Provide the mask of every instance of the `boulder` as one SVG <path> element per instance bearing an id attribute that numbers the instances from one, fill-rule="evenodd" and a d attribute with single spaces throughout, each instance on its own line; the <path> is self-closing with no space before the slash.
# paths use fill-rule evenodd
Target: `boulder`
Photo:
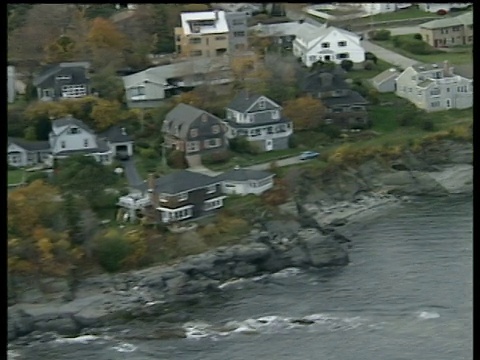
<path id="1" fill-rule="evenodd" d="M 337 265 L 347 265 L 349 260 L 347 253 L 343 247 L 329 236 L 325 236 L 321 234 L 315 229 L 302 229 L 298 235 L 304 245 L 309 257 L 311 266 L 318 267 Z"/>
<path id="2" fill-rule="evenodd" d="M 74 335 L 78 334 L 79 328 L 75 320 L 69 315 L 61 316 L 57 314 L 52 314 L 48 317 L 44 317 L 40 319 L 36 319 L 35 325 L 35 329 L 44 332 L 54 331 L 61 335 Z"/>
<path id="3" fill-rule="evenodd" d="M 243 263 L 241 262 L 234 266 L 233 271 L 233 275 L 236 277 L 246 277 L 254 275 L 258 272 L 258 270 L 257 266 L 247 263 Z"/>

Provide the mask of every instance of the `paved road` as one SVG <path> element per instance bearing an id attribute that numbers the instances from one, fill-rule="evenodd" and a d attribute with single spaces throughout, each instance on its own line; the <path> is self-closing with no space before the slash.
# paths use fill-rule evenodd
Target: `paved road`
<path id="1" fill-rule="evenodd" d="M 134 159 L 132 156 L 130 159 L 122 161 L 121 162 L 125 172 L 125 175 L 127 179 L 129 186 L 132 187 L 140 184 L 144 182 L 144 180 L 139 174 L 135 164 Z"/>
<path id="2" fill-rule="evenodd" d="M 402 35 L 411 34 L 420 33 L 420 27 L 418 26 L 402 26 L 404 27 L 386 28 L 388 29 L 385 29 L 390 31 L 392 36 Z"/>
<path id="3" fill-rule="evenodd" d="M 403 69 L 418 63 L 418 61 L 405 57 L 399 54 L 374 44 L 367 40 L 364 40 L 360 42 L 366 52 L 370 52 L 374 54 L 378 58 L 394 65 Z"/>

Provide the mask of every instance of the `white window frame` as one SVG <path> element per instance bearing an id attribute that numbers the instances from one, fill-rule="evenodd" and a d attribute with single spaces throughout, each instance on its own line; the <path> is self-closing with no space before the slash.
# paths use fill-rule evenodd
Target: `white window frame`
<path id="1" fill-rule="evenodd" d="M 259 101 L 259 109 L 264 110 L 266 107 L 266 101 L 263 99 Z"/>
<path id="2" fill-rule="evenodd" d="M 143 85 L 138 85 L 140 86 L 130 88 L 130 97 L 132 101 L 145 100 L 146 97 L 145 92 L 145 86 Z"/>
<path id="3" fill-rule="evenodd" d="M 188 200 L 188 192 L 183 192 L 179 194 L 177 194 L 177 201 L 180 202 Z"/>
<path id="4" fill-rule="evenodd" d="M 194 152 L 199 151 L 200 147 L 199 141 L 189 141 L 191 142 L 187 142 L 187 152 Z"/>
<path id="5" fill-rule="evenodd" d="M 59 80 L 70 80 L 73 78 L 69 75 L 59 75 L 54 78 L 58 81 Z"/>
<path id="6" fill-rule="evenodd" d="M 272 119 L 279 119 L 280 117 L 279 111 L 278 110 L 274 110 L 273 112 L 272 110 Z"/>
<path id="7" fill-rule="evenodd" d="M 43 94 L 43 97 L 53 97 L 54 95 L 54 90 L 52 89 L 44 89 L 42 90 Z"/>
<path id="8" fill-rule="evenodd" d="M 211 138 L 213 139 L 208 139 L 204 141 L 204 145 L 206 149 L 216 148 L 221 146 L 221 139 L 219 138 Z M 213 145 L 212 146 L 210 142 L 212 141 L 215 140 L 215 144 Z"/>
<path id="9" fill-rule="evenodd" d="M 350 57 L 349 53 L 337 53 L 336 56 L 337 59 L 343 59 L 341 60 L 347 59 L 351 58 Z"/>
<path id="10" fill-rule="evenodd" d="M 61 148 L 64 149 L 66 148 L 66 142 L 65 141 L 61 141 Z"/>
<path id="11" fill-rule="evenodd" d="M 193 139 L 194 138 L 198 136 L 198 129 L 191 129 L 190 131 L 190 135 Z"/>
<path id="12" fill-rule="evenodd" d="M 208 211 L 216 209 L 223 207 L 223 197 L 221 197 L 219 198 L 212 199 L 210 200 L 204 201 L 204 211 Z"/>
<path id="13" fill-rule="evenodd" d="M 346 47 L 347 45 L 347 41 L 343 40 L 344 41 L 339 41 L 338 44 L 339 47 Z"/>
<path id="14" fill-rule="evenodd" d="M 159 202 L 163 202 L 164 203 L 169 202 L 169 196 L 166 194 L 162 193 L 158 195 Z"/>
<path id="15" fill-rule="evenodd" d="M 217 186 L 216 184 L 212 185 L 211 185 L 207 187 L 206 194 L 211 194 L 216 192 Z"/>
<path id="16" fill-rule="evenodd" d="M 212 132 L 213 134 L 217 134 L 220 133 L 220 126 L 218 125 L 213 125 L 212 128 Z"/>
<path id="17" fill-rule="evenodd" d="M 66 85 L 62 86 L 62 97 L 65 98 L 78 98 L 83 97 L 87 95 L 87 90 L 86 85 L 82 84 L 78 85 L 78 84 L 74 85 Z"/>
<path id="18" fill-rule="evenodd" d="M 323 42 L 325 43 L 321 43 L 321 47 L 324 48 L 330 48 L 330 43 L 328 42 Z"/>

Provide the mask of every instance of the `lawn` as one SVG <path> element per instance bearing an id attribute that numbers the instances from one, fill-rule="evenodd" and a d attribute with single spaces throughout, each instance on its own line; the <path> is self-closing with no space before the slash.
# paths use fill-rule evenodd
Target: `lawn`
<path id="1" fill-rule="evenodd" d="M 472 46 L 464 46 L 460 48 L 455 48 L 455 51 L 451 52 L 444 51 L 432 48 L 432 50 L 434 53 L 426 55 L 419 55 L 411 53 L 403 49 L 399 48 L 394 45 L 392 40 L 388 40 L 384 41 L 371 41 L 375 43 L 380 46 L 393 51 L 399 54 L 418 61 L 424 63 L 441 63 L 447 59 L 451 64 L 455 65 L 468 64 L 473 63 L 473 52 Z M 399 35 L 399 38 L 410 38 L 414 35 L 408 34 L 410 35 Z"/>
<path id="2" fill-rule="evenodd" d="M 373 70 L 365 70 L 363 67 L 363 63 L 360 68 L 356 69 L 355 68 L 348 72 L 346 76 L 351 79 L 354 80 L 365 80 L 370 79 L 374 77 L 380 73 L 392 67 L 393 65 L 380 59 L 377 59 L 377 63 Z"/>
<path id="3" fill-rule="evenodd" d="M 13 185 L 21 183 L 23 180 L 24 171 L 22 170 L 8 170 L 8 185 Z"/>
<path id="4" fill-rule="evenodd" d="M 370 21 L 377 22 L 400 20 L 411 19 L 417 18 L 432 17 L 443 17 L 435 13 L 431 13 L 423 11 L 413 6 L 406 9 L 402 9 L 394 12 L 379 14 L 374 15 L 366 18 Z"/>

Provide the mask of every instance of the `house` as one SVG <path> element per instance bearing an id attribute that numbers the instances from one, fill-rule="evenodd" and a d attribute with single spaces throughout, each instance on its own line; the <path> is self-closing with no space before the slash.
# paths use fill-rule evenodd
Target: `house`
<path id="1" fill-rule="evenodd" d="M 411 66 L 404 70 L 397 79 L 397 84 L 396 95 L 410 101 L 417 107 L 426 111 L 437 111 L 451 109 L 464 109 L 472 107 L 473 101 L 473 80 L 462 77 L 454 74 L 454 70 L 446 60 L 442 66 L 437 64 L 423 64 Z"/>
<path id="2" fill-rule="evenodd" d="M 162 132 L 164 135 L 164 143 L 166 147 L 180 151 L 187 155 L 202 155 L 216 153 L 225 153 L 228 149 L 228 142 L 225 136 L 225 127 L 219 118 L 205 111 L 186 104 L 180 103 L 166 115 L 162 128 Z"/>
<path id="3" fill-rule="evenodd" d="M 371 15 L 393 12 L 410 7 L 414 4 L 410 3 L 359 3 L 357 4 L 366 14 Z"/>
<path id="4" fill-rule="evenodd" d="M 360 36 L 354 33 L 338 28 L 325 25 L 317 29 L 298 34 L 293 42 L 293 53 L 295 57 L 300 58 L 305 66 L 310 67 L 317 61 L 331 61 L 340 64 L 343 60 L 348 59 L 355 63 L 360 63 L 365 61 L 365 51 L 360 44 Z"/>
<path id="5" fill-rule="evenodd" d="M 253 16 L 253 14 L 258 13 L 262 11 L 262 5 L 260 4 L 248 3 L 210 3 L 210 4 L 213 8 L 225 11 L 226 13 L 233 12 L 242 12 L 244 13 L 249 17 Z"/>
<path id="6" fill-rule="evenodd" d="M 229 47 L 231 54 L 247 50 L 249 48 L 248 39 L 248 28 L 247 23 L 248 17 L 245 12 L 226 12 L 225 15 L 229 31 L 228 35 L 229 39 Z"/>
<path id="7" fill-rule="evenodd" d="M 273 182 L 274 174 L 264 171 L 236 168 L 235 169 L 228 171 L 217 176 L 221 183 L 222 192 L 225 194 L 230 194 L 245 195 L 252 194 L 259 195 L 273 187 Z"/>
<path id="8" fill-rule="evenodd" d="M 226 118 L 224 122 L 227 127 L 227 138 L 231 139 L 239 137 L 244 137 L 250 142 L 258 147 L 260 151 L 269 151 L 289 148 L 289 139 L 293 132 L 293 122 L 282 116 L 282 107 L 270 99 L 263 95 L 253 94 L 243 90 L 235 96 L 235 97 L 226 108 Z"/>
<path id="9" fill-rule="evenodd" d="M 441 10 L 443 10 L 447 12 L 449 12 L 453 9 L 463 9 L 467 8 L 473 4 L 474 3 L 417 3 L 419 9 L 428 12 L 432 13 L 436 13 Z"/>
<path id="10" fill-rule="evenodd" d="M 33 84 L 37 89 L 37 95 L 39 99 L 46 101 L 64 99 L 80 98 L 91 94 L 89 70 L 90 66 L 90 62 L 65 62 L 54 65 L 50 65 L 34 78 Z"/>
<path id="11" fill-rule="evenodd" d="M 458 16 L 444 18 L 427 22 L 420 25 L 420 33 L 422 36 L 423 41 L 434 47 L 444 47 L 462 45 L 473 45 L 473 12 L 468 12 Z"/>
<path id="12" fill-rule="evenodd" d="M 218 85 L 227 84 L 233 81 L 233 75 L 230 68 L 228 59 L 222 58 L 213 59 L 201 59 L 189 60 L 155 67 L 139 72 L 122 77 L 124 85 L 127 105 L 131 108 L 147 108 L 158 107 L 167 99 L 184 91 L 190 90 L 197 86 L 204 85 Z"/>
<path id="13" fill-rule="evenodd" d="M 308 33 L 318 31 L 319 26 L 301 20 L 299 21 L 295 21 L 282 23 L 264 24 L 259 23 L 256 25 L 249 28 L 250 31 L 255 35 L 259 37 L 267 37 L 273 40 L 274 43 L 286 48 L 292 48 L 294 39 L 300 34 Z"/>
<path id="14" fill-rule="evenodd" d="M 122 158 L 127 157 L 131 157 L 133 154 L 133 137 L 127 134 L 125 127 L 113 126 L 108 129 L 99 135 L 99 138 L 104 140 L 107 144 L 110 149 L 113 157 L 120 157 Z"/>
<path id="15" fill-rule="evenodd" d="M 148 181 L 138 186 L 138 195 L 136 201 L 127 203 L 126 197 L 120 199 L 119 205 L 127 208 L 129 204 L 139 203 L 141 207 L 145 207 L 147 198 L 150 207 L 155 210 L 156 218 L 163 223 L 169 223 L 202 217 L 214 213 L 215 210 L 223 207 L 223 200 L 227 197 L 222 194 L 221 183 L 219 179 L 202 174 L 185 170 L 180 170 L 156 179 L 152 176 L 149 177 Z"/>
<path id="16" fill-rule="evenodd" d="M 85 123 L 68 115 L 69 116 L 52 121 L 52 130 L 49 135 L 49 144 L 53 157 L 59 159 L 65 158 L 74 154 L 84 154 L 88 156 L 92 156 L 98 161 L 103 164 L 111 164 L 112 160 L 112 152 L 106 141 L 96 136 L 93 130 L 88 127 Z"/>
<path id="17" fill-rule="evenodd" d="M 395 92 L 396 88 L 396 80 L 400 73 L 396 68 L 390 68 L 380 73 L 370 80 L 372 86 L 378 91 L 382 93 L 391 92 Z"/>
<path id="18" fill-rule="evenodd" d="M 229 43 L 229 30 L 228 25 L 224 11 L 213 10 L 215 11 L 191 12 L 181 13 L 181 26 L 174 29 L 175 35 L 175 41 L 176 51 L 179 56 L 188 58 L 199 57 L 213 58 L 228 54 L 230 50 Z"/>
<path id="19" fill-rule="evenodd" d="M 368 101 L 357 92 L 351 89 L 350 85 L 344 78 L 344 71 L 338 67 L 332 71 L 319 70 L 313 73 L 307 74 L 302 83 L 301 88 L 303 92 L 321 100 L 326 109 L 325 124 L 333 124 L 342 128 L 363 128 L 369 126 L 369 120 L 367 110 Z"/>
<path id="20" fill-rule="evenodd" d="M 51 154 L 49 142 L 47 141 L 29 141 L 18 138 L 9 137 L 8 140 L 7 157 L 9 166 L 22 167 L 33 166 L 48 160 Z"/>

